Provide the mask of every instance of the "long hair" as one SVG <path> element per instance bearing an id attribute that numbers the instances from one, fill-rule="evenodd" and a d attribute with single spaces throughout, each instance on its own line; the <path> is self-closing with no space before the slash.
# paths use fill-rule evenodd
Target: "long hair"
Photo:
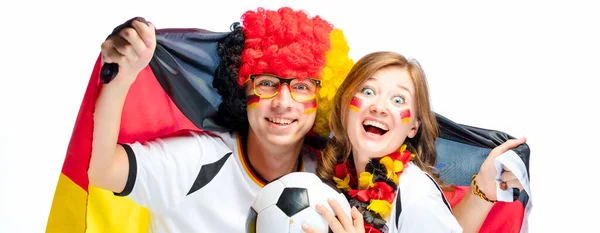
<path id="1" fill-rule="evenodd" d="M 438 135 L 438 124 L 434 113 L 431 109 L 427 80 L 423 71 L 418 63 L 413 60 L 409 61 L 402 55 L 392 52 L 376 52 L 367 55 L 360 59 L 350 71 L 334 98 L 334 102 L 330 118 L 329 126 L 334 136 L 328 143 L 323 152 L 322 159 L 318 161 L 317 171 L 317 175 L 325 180 L 332 181 L 336 164 L 344 162 L 350 157 L 352 147 L 349 139 L 347 135 L 346 118 L 351 100 L 363 84 L 378 71 L 384 68 L 391 67 L 395 67 L 406 68 L 415 86 L 416 116 L 421 123 L 417 133 L 414 138 L 406 138 L 405 143 L 410 151 L 417 154 L 412 161 L 421 169 L 434 177 L 439 184 L 442 184 L 439 175 L 433 174 L 433 166 L 436 160 L 436 151 L 435 140 Z"/>

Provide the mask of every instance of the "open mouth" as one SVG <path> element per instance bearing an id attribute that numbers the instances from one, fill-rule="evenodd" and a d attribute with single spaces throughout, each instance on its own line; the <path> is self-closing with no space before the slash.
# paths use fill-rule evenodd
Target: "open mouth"
<path id="1" fill-rule="evenodd" d="M 298 120 L 293 119 L 283 118 L 264 118 L 271 123 L 282 126 L 286 126 L 291 124 L 297 121 Z"/>
<path id="2" fill-rule="evenodd" d="M 365 120 L 363 123 L 363 127 L 366 132 L 379 135 L 383 135 L 388 132 L 389 129 L 388 126 L 382 123 L 376 121 L 370 120 Z"/>

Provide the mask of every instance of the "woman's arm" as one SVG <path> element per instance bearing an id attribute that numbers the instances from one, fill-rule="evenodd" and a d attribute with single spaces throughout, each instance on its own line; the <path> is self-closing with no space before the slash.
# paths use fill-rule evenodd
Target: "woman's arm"
<path id="1" fill-rule="evenodd" d="M 470 189 L 460 201 L 454 206 L 453 211 L 454 215 L 465 233 L 478 232 L 494 204 L 485 200 L 473 192 L 473 185 L 471 185 Z M 496 185 L 496 170 L 493 159 L 516 147 L 526 142 L 526 138 L 521 138 L 519 139 L 513 139 L 509 140 L 492 150 L 482 165 L 475 179 L 478 186 L 481 191 L 489 200 L 497 200 Z M 514 181 L 515 178 L 511 171 L 505 171 L 502 175 L 503 181 L 507 182 L 509 188 L 517 188 L 522 189 L 519 182 Z"/>
<path id="2" fill-rule="evenodd" d="M 473 189 L 471 187 L 464 196 L 459 203 L 454 206 L 453 211 L 454 215 L 459 223 L 463 229 L 463 233 L 478 232 L 487 216 L 494 204 L 486 201 L 481 198 L 473 193 Z"/>

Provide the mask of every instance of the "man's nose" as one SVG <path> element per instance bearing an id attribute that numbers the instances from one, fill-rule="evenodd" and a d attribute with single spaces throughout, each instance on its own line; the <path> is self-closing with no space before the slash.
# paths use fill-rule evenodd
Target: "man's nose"
<path id="1" fill-rule="evenodd" d="M 279 87 L 278 93 L 277 95 L 273 97 L 273 102 L 272 100 L 273 107 L 280 108 L 288 108 L 290 107 L 293 100 L 291 94 L 289 85 L 285 84 L 284 84 Z"/>

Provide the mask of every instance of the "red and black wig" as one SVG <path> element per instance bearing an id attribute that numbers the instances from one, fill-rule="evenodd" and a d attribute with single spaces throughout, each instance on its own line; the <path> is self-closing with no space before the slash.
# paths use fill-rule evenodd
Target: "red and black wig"
<path id="1" fill-rule="evenodd" d="M 246 11 L 241 18 L 241 24 L 236 22 L 232 25 L 230 34 L 219 42 L 218 52 L 221 59 L 216 71 L 213 85 L 222 97 L 222 103 L 215 119 L 218 124 L 230 126 L 230 128 L 243 134 L 247 134 L 248 124 L 244 84 L 251 74 L 261 74 L 266 73 L 289 78 L 311 78 L 321 80 L 323 88 L 319 91 L 317 117 L 313 131 L 323 137 L 330 136 L 326 120 L 330 104 L 329 92 L 335 92 L 337 88 L 353 64 L 352 60 L 348 58 L 348 46 L 340 30 L 318 16 L 311 17 L 304 11 L 283 7 L 276 11 L 259 8 L 255 11 Z"/>

